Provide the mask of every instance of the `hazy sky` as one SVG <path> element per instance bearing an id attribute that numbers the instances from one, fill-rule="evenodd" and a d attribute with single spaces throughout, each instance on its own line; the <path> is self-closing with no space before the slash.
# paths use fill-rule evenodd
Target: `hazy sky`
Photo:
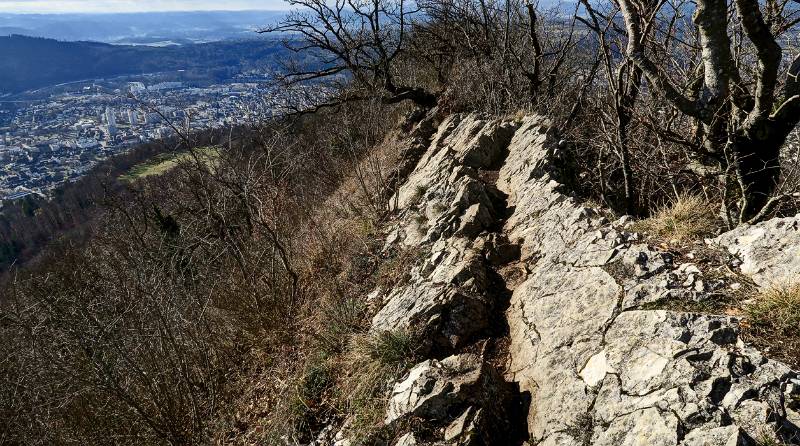
<path id="1" fill-rule="evenodd" d="M 63 1 L 49 0 L 0 0 L 0 13 L 78 13 L 82 12 L 95 13 L 166 11 L 215 10 L 270 10 L 287 9 L 287 4 L 280 0 L 67 0 Z"/>

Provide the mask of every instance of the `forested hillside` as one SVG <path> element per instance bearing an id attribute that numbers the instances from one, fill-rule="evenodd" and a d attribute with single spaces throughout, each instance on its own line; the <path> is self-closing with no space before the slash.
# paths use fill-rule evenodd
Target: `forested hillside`
<path id="1" fill-rule="evenodd" d="M 0 69 L 4 73 L 0 78 L 0 93 L 14 93 L 72 81 L 98 79 L 121 75 L 183 70 L 217 70 L 228 76 L 247 68 L 270 66 L 276 53 L 282 52 L 278 41 L 269 39 L 259 39 L 164 47 L 133 46 L 113 45 L 90 42 L 61 42 L 55 40 L 14 35 L 0 38 Z"/>
<path id="2" fill-rule="evenodd" d="M 57 188 L 53 197 L 47 198 L 31 195 L 21 200 L 6 202 L 0 210 L 0 269 L 4 273 L 13 266 L 22 266 L 34 259 L 49 246 L 67 241 L 83 244 L 90 235 L 91 222 L 101 212 L 105 199 L 124 189 L 125 184 L 120 179 L 136 166 L 161 155 L 173 153 L 186 148 L 174 140 L 163 140 L 143 144 L 100 164 L 86 176 Z M 192 135 L 197 144 L 210 144 L 223 138 L 220 131 L 205 131 Z"/>

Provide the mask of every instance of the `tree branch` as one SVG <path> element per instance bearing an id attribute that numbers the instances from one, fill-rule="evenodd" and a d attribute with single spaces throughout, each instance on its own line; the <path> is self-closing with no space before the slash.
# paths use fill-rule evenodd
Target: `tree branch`
<path id="1" fill-rule="evenodd" d="M 643 71 L 651 85 L 657 89 L 665 98 L 683 113 L 696 118 L 701 118 L 701 109 L 696 102 L 689 99 L 675 87 L 663 72 L 649 59 L 644 55 L 644 41 L 641 26 L 641 18 L 637 8 L 633 5 L 632 0 L 618 0 L 625 21 L 628 37 L 628 41 L 626 53 L 627 57 Z"/>
<path id="2" fill-rule="evenodd" d="M 757 82 L 754 107 L 750 113 L 750 120 L 767 118 L 771 112 L 775 101 L 775 90 L 782 51 L 764 20 L 757 0 L 735 0 L 736 8 L 746 34 L 753 43 L 757 51 L 758 63 L 756 80 Z"/>

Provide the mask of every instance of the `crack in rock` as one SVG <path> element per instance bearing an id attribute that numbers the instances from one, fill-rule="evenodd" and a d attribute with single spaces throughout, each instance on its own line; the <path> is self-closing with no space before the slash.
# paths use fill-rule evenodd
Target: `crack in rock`
<path id="1" fill-rule="evenodd" d="M 522 445 L 563 445 L 654 446 L 749 445 L 764 435 L 800 445 L 800 377 L 786 365 L 767 359 L 741 341 L 737 318 L 640 309 L 642 305 L 668 297 L 701 299 L 711 291 L 698 265 L 675 265 L 671 256 L 643 244 L 639 235 L 625 231 L 625 218 L 612 224 L 596 210 L 579 204 L 559 181 L 563 147 L 546 117 L 530 116 L 517 121 L 485 118 L 472 114 L 446 118 L 393 198 L 398 218 L 388 244 L 401 244 L 421 249 L 423 261 L 411 268 L 411 281 L 390 291 L 372 322 L 373 330 L 408 330 L 423 333 L 426 358 L 394 386 L 385 422 L 392 427 L 409 418 L 425 420 L 426 432 L 402 431 L 394 445 Z M 711 242 L 742 258 L 741 270 L 763 286 L 770 277 L 795 277 L 800 271 L 800 216 L 790 219 L 780 219 L 726 233 Z M 496 324 L 507 323 L 509 343 L 505 377 L 481 355 L 462 353 L 477 341 L 498 335 Z M 510 262 L 526 274 L 509 286 L 497 270 Z M 496 172 L 496 183 L 486 184 L 486 171 Z"/>

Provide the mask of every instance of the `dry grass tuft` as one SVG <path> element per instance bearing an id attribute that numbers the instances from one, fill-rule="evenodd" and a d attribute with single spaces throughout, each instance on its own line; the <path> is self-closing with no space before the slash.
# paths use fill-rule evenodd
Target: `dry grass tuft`
<path id="1" fill-rule="evenodd" d="M 378 266 L 376 282 L 377 282 L 377 287 L 383 290 L 390 290 L 398 286 L 402 286 L 410 280 L 411 275 L 410 273 L 411 267 L 419 262 L 422 256 L 422 251 L 414 247 L 410 247 L 394 252 L 387 258 Z"/>
<path id="2" fill-rule="evenodd" d="M 389 385 L 414 362 L 416 341 L 413 336 L 405 332 L 398 332 L 362 333 L 352 337 L 349 351 L 343 356 L 340 370 L 342 374 L 338 388 L 339 410 L 349 416 L 348 436 L 356 444 L 368 442 L 370 437 L 381 429 L 386 407 Z"/>
<path id="3" fill-rule="evenodd" d="M 746 308 L 749 322 L 754 329 L 783 334 L 788 337 L 800 338 L 800 282 L 785 287 L 775 286 L 760 292 Z"/>
<path id="4" fill-rule="evenodd" d="M 669 205 L 659 208 L 653 216 L 635 223 L 632 228 L 637 231 L 646 232 L 653 236 L 668 240 L 689 241 L 712 234 L 719 226 L 718 218 L 713 213 L 713 206 L 706 200 L 699 196 L 686 194 L 679 197 Z"/>
<path id="5" fill-rule="evenodd" d="M 775 286 L 763 290 L 754 295 L 748 304 L 743 307 L 746 318 L 743 324 L 747 329 L 748 340 L 764 351 L 769 357 L 783 361 L 791 366 L 796 367 L 800 365 L 800 282 L 781 286 Z"/>
<path id="6" fill-rule="evenodd" d="M 776 437 L 776 433 L 769 430 L 763 430 L 758 433 L 758 437 L 756 439 L 756 446 L 786 446 L 789 444 L 784 442 Z"/>

